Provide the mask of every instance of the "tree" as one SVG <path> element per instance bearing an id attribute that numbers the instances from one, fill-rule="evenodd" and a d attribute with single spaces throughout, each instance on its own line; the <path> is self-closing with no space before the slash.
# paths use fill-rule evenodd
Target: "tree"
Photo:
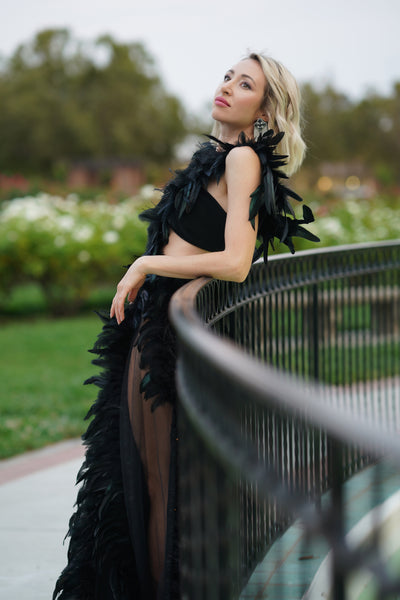
<path id="1" fill-rule="evenodd" d="M 335 90 L 329 85 L 318 91 L 308 82 L 302 88 L 305 107 L 305 123 L 304 134 L 308 147 L 305 165 L 313 167 L 324 161 L 337 162 L 357 161 L 365 165 L 383 183 L 400 183 L 400 173 L 398 167 L 400 156 L 400 83 L 395 84 L 391 96 L 383 97 L 372 91 L 359 101 L 352 101 L 345 95 Z"/>
<path id="2" fill-rule="evenodd" d="M 39 32 L 32 41 L 20 46 L 5 64 L 0 75 L 0 135 L 2 142 L 0 149 L 0 170 L 36 171 L 49 174 L 59 162 L 85 157 L 101 157 L 134 158 L 146 161 L 171 162 L 176 144 L 186 135 L 185 115 L 178 99 L 166 91 L 155 69 L 154 62 L 143 46 L 137 43 L 120 44 L 108 36 L 101 36 L 94 44 L 86 45 L 74 39 L 66 28 Z M 97 55 L 101 49 L 104 59 L 99 62 Z"/>
<path id="3" fill-rule="evenodd" d="M 349 138 L 348 131 L 351 109 L 351 103 L 345 95 L 336 91 L 330 84 L 320 91 L 316 91 L 310 84 L 305 84 L 302 89 L 305 109 L 305 129 L 304 134 L 309 150 L 307 158 L 308 164 L 314 164 L 328 160 L 334 161 L 342 160 L 347 156 L 349 148 Z"/>

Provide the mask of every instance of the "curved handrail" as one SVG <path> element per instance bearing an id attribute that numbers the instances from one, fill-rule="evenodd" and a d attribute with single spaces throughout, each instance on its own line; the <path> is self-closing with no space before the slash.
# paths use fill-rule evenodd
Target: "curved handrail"
<path id="1" fill-rule="evenodd" d="M 272 257 L 267 268 L 260 262 L 254 265 L 245 284 L 235 284 L 202 278 L 187 284 L 174 295 L 170 307 L 170 316 L 177 333 L 180 350 L 177 367 L 177 382 L 181 406 L 182 456 L 183 494 L 203 494 L 210 482 L 209 494 L 215 496 L 215 478 L 223 489 L 215 497 L 224 498 L 229 507 L 236 504 L 235 515 L 223 520 L 219 511 L 203 518 L 205 531 L 201 531 L 190 506 L 184 509 L 183 531 L 189 532 L 183 542 L 189 549 L 195 529 L 193 564 L 183 564 L 189 582 L 209 573 L 199 558 L 198 540 L 207 538 L 207 521 L 220 522 L 221 531 L 229 531 L 235 518 L 238 535 L 247 548 L 223 545 L 222 555 L 232 554 L 230 561 L 227 575 L 219 577 L 222 592 L 214 597 L 227 598 L 239 591 L 257 558 L 279 535 L 295 514 L 300 515 L 308 530 L 323 533 L 329 540 L 340 569 L 346 573 L 343 557 L 354 567 L 363 558 L 349 555 L 342 535 L 338 543 L 337 533 L 343 526 L 341 487 L 344 480 L 382 455 L 391 455 L 397 462 L 400 457 L 400 440 L 388 427 L 390 420 L 377 422 L 361 412 L 359 397 L 355 407 L 336 406 L 323 392 L 334 382 L 334 392 L 348 376 L 348 365 L 336 365 L 332 348 L 340 342 L 349 362 L 356 363 L 356 375 L 366 372 L 360 367 L 360 340 L 370 344 L 368 362 L 375 358 L 383 338 L 388 341 L 385 353 L 391 352 L 398 337 L 396 323 L 391 327 L 390 318 L 399 314 L 400 241 L 392 241 L 301 252 L 292 257 L 287 255 Z M 303 362 L 313 360 L 313 366 L 300 370 L 286 373 L 269 362 L 274 352 L 285 367 L 297 361 L 291 355 L 300 348 Z M 344 372 L 338 377 L 329 376 L 322 386 L 311 378 L 319 376 L 324 357 Z M 331 486 L 336 499 L 328 511 L 320 511 L 318 497 Z M 241 563 L 237 582 L 230 583 L 232 565 Z M 265 516 L 276 514 L 277 509 L 287 515 L 269 521 L 265 530 Z M 335 329 L 342 320 L 350 322 L 338 333 Z M 368 325 L 376 328 L 366 336 L 361 329 Z M 302 310 L 300 316 L 293 312 L 297 302 Z M 204 499 L 201 510 L 213 506 Z M 357 321 L 353 314 L 357 309 L 362 315 Z M 235 481 L 234 485 L 225 482 L 227 477 Z M 301 323 L 290 330 L 296 319 Z M 258 530 L 263 521 L 264 533 Z M 263 507 L 262 495 L 268 500 Z M 220 336 L 233 338 L 235 343 Z M 193 470 L 197 475 L 184 473 Z M 206 592 L 197 598 L 208 597 Z"/>
<path id="2" fill-rule="evenodd" d="M 339 409 L 328 404 L 321 404 L 319 385 L 310 383 L 305 393 L 299 385 L 299 378 L 282 372 L 249 356 L 228 339 L 222 339 L 205 326 L 196 309 L 196 295 L 211 279 L 204 277 L 188 283 L 175 293 L 171 302 L 169 314 L 183 348 L 190 348 L 208 367 L 223 372 L 232 384 L 246 390 L 252 401 L 262 406 L 271 405 L 284 409 L 295 417 L 306 412 L 309 421 L 316 427 L 323 428 L 340 441 L 361 446 L 378 453 L 383 452 L 400 459 L 400 436 L 379 428 L 361 415 L 356 416 L 343 408 Z M 187 396 L 182 395 L 180 400 L 183 405 L 188 407 L 190 401 Z M 178 377 L 182 377 L 180 366 L 182 358 L 178 358 Z M 268 379 L 268 388 L 264 385 Z"/>

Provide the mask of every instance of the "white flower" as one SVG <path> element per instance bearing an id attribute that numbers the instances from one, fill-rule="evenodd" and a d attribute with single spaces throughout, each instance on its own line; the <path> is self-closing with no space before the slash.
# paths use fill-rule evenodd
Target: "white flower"
<path id="1" fill-rule="evenodd" d="M 82 242 L 88 241 L 93 235 L 94 231 L 93 227 L 89 225 L 82 225 L 74 230 L 72 234 L 72 236 L 75 241 Z"/>
<path id="2" fill-rule="evenodd" d="M 36 198 L 32 197 L 27 197 L 25 198 L 15 199 L 6 203 L 2 213 L 2 220 L 5 221 L 15 218 L 22 218 L 26 221 L 30 222 L 45 217 L 51 216 L 53 212 L 51 206 L 41 197 Z"/>
<path id="3" fill-rule="evenodd" d="M 319 224 L 319 232 L 323 231 L 327 234 L 335 236 L 340 237 L 344 235 L 344 231 L 343 227 L 341 223 L 338 218 L 332 217 L 325 217 L 319 221 L 318 226 Z"/>
<path id="4" fill-rule="evenodd" d="M 63 215 L 59 217 L 58 216 L 57 223 L 59 227 L 62 231 L 70 231 L 73 229 L 74 225 L 74 220 L 72 216 L 68 215 Z"/>
<path id="5" fill-rule="evenodd" d="M 117 242 L 119 240 L 119 236 L 118 232 L 111 230 L 106 232 L 105 232 L 102 237 L 103 241 L 108 244 L 112 244 Z"/>
<path id="6" fill-rule="evenodd" d="M 153 186 L 149 184 L 145 184 L 147 185 L 142 186 L 139 193 L 143 200 L 149 200 L 153 198 L 157 193 Z"/>
<path id="7" fill-rule="evenodd" d="M 85 250 L 83 250 L 79 252 L 78 256 L 78 260 L 83 263 L 87 262 L 90 260 L 91 256 L 89 252 Z"/>
<path id="8" fill-rule="evenodd" d="M 120 214 L 118 214 L 113 218 L 112 225 L 117 229 L 121 229 L 124 227 L 126 220 L 124 216 Z"/>
<path id="9" fill-rule="evenodd" d="M 79 202 L 79 196 L 75 193 L 70 193 L 66 196 L 65 200 L 66 202 L 70 202 L 73 204 L 75 204 Z"/>
<path id="10" fill-rule="evenodd" d="M 52 213 L 51 212 L 48 207 L 39 205 L 30 204 L 26 206 L 26 208 L 24 212 L 24 216 L 27 221 L 35 221 L 48 216 Z"/>
<path id="11" fill-rule="evenodd" d="M 349 213 L 355 216 L 359 216 L 360 215 L 364 212 L 361 203 L 358 201 L 353 200 L 355 199 L 351 199 L 346 202 L 346 208 Z"/>

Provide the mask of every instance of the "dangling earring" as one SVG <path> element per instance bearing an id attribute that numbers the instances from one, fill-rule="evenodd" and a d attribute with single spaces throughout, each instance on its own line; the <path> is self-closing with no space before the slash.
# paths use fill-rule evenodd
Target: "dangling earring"
<path id="1" fill-rule="evenodd" d="M 264 134 L 268 129 L 268 123 L 261 118 L 259 118 L 255 121 L 254 126 L 254 131 L 253 136 L 256 142 L 258 139 L 264 135 Z"/>

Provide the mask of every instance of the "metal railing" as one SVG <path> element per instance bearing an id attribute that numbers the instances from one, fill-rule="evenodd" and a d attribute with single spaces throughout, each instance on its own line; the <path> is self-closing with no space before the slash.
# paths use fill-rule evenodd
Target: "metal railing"
<path id="1" fill-rule="evenodd" d="M 180 399 L 179 424 L 180 519 L 182 598 L 190 600 L 265 597 L 265 581 L 254 595 L 246 595 L 245 585 L 258 562 L 298 516 L 307 532 L 302 542 L 306 556 L 309 536 L 324 536 L 332 552 L 332 598 L 345 598 L 349 573 L 367 566 L 373 571 L 380 598 L 393 598 L 394 588 L 400 595 L 400 585 L 389 576 L 376 536 L 367 548 L 351 548 L 345 539 L 347 514 L 345 509 L 344 482 L 373 462 L 399 464 L 400 440 L 395 436 L 400 427 L 400 294 L 399 289 L 400 241 L 361 246 L 357 245 L 270 258 L 268 265 L 256 263 L 244 284 L 203 279 L 192 282 L 176 293 L 172 300 L 170 314 L 178 335 L 179 351 L 177 382 Z M 384 487 L 379 480 L 381 469 L 378 465 L 369 500 L 371 509 L 385 499 Z M 299 599 L 307 590 L 308 582 L 297 585 Z"/>

